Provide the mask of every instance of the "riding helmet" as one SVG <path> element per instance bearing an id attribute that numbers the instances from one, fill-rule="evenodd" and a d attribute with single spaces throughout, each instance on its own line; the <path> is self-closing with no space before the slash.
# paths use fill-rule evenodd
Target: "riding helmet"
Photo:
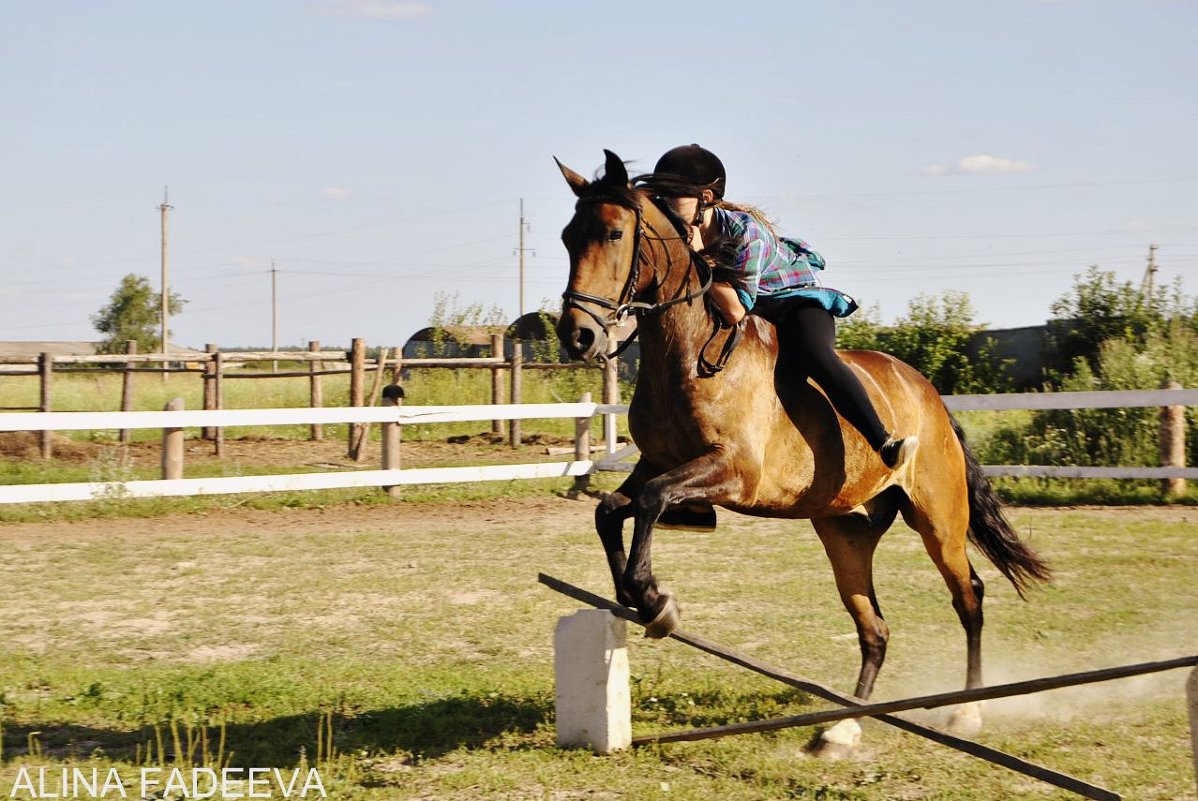
<path id="1" fill-rule="evenodd" d="M 653 172 L 654 181 L 659 184 L 682 183 L 697 186 L 699 190 L 710 188 L 718 199 L 724 196 L 726 177 L 724 165 L 716 155 L 697 144 L 678 146 L 666 152 L 658 161 Z"/>

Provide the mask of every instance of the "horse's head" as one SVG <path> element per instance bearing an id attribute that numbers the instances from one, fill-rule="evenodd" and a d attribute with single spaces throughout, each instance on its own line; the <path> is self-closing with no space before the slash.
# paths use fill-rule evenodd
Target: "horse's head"
<path id="1" fill-rule="evenodd" d="M 605 176 L 592 183 L 559 162 L 559 168 L 578 200 L 574 216 L 562 232 L 562 240 L 569 254 L 570 273 L 561 316 L 555 331 L 571 358 L 590 361 L 607 353 L 608 327 L 629 310 L 626 306 L 642 288 L 639 284 L 650 279 L 639 274 L 641 209 L 639 194 L 630 184 L 627 171 L 620 157 L 606 150 Z"/>
<path id="2" fill-rule="evenodd" d="M 570 258 L 570 276 L 557 329 L 558 338 L 572 358 L 590 361 L 607 354 L 610 327 L 629 314 L 657 311 L 679 302 L 689 302 L 707 289 L 708 283 L 692 294 L 688 287 L 692 257 L 686 244 L 683 222 L 671 218 L 630 183 L 625 165 L 617 155 L 607 150 L 604 176 L 592 183 L 558 162 L 560 170 L 578 199 L 574 216 L 561 234 Z M 676 262 L 685 266 L 670 280 L 669 273 Z M 658 292 L 675 293 L 667 300 L 659 300 Z M 644 248 L 645 239 L 665 248 Z M 658 275 L 655 269 L 663 264 L 663 275 Z M 665 282 L 678 285 L 666 288 Z"/>

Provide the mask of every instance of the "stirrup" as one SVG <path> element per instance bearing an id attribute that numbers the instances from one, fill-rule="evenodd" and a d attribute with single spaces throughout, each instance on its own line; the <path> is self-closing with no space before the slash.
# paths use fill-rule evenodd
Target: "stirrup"
<path id="1" fill-rule="evenodd" d="M 715 531 L 717 521 L 715 509 L 710 506 L 703 508 L 681 506 L 665 510 L 659 517 L 656 524 L 656 528 L 669 529 L 677 529 L 707 532 Z"/>

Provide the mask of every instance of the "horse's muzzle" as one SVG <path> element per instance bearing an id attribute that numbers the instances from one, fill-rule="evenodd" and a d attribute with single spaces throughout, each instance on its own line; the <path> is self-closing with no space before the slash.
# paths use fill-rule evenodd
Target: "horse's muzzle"
<path id="1" fill-rule="evenodd" d="M 571 359 L 589 362 L 606 353 L 607 341 L 606 331 L 583 313 L 570 309 L 563 313 L 555 329 L 560 342 Z"/>

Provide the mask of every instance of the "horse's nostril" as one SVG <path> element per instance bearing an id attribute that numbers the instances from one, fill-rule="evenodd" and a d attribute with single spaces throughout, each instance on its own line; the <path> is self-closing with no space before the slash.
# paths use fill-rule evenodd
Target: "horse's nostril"
<path id="1" fill-rule="evenodd" d="M 591 348 L 595 341 L 595 334 L 590 328 L 581 328 L 576 330 L 573 339 L 579 353 L 585 352 Z"/>

